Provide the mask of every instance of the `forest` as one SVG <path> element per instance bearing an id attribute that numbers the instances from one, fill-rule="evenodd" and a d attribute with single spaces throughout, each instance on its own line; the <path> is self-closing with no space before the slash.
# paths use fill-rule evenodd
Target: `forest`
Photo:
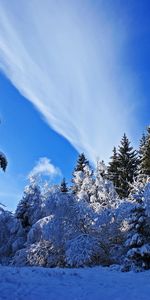
<path id="1" fill-rule="evenodd" d="M 92 267 L 97 265 L 106 266 L 119 265 L 120 269 L 125 272 L 130 270 L 141 271 L 150 269 L 150 127 L 148 127 L 146 132 L 142 136 L 138 150 L 135 151 L 125 133 L 118 147 L 114 147 L 112 155 L 107 167 L 103 161 L 97 160 L 96 167 L 91 167 L 90 163 L 83 152 L 78 157 L 69 186 L 64 177 L 60 185 L 51 185 L 35 176 L 30 176 L 28 185 L 25 187 L 22 198 L 18 204 L 15 212 L 10 212 L 5 208 L 3 202 L 0 206 L 0 264 L 10 266 L 32 266 L 55 267 L 68 267 L 75 268 L 88 266 Z M 2 170 L 7 172 L 7 157 L 2 153 L 0 153 L 0 166 Z"/>

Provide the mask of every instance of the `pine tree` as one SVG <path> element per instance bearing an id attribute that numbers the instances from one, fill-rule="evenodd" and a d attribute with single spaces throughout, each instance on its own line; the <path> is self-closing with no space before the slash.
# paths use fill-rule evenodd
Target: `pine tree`
<path id="1" fill-rule="evenodd" d="M 143 133 L 142 137 L 140 141 L 139 148 L 139 162 L 141 162 L 143 156 L 144 148 L 144 147 L 146 143 L 146 135 Z"/>
<path id="2" fill-rule="evenodd" d="M 16 218 L 20 220 L 24 228 L 32 226 L 41 216 L 41 211 L 40 213 L 41 205 L 41 193 L 40 188 L 37 184 L 36 180 L 33 176 L 32 178 L 31 176 L 29 185 L 25 188 L 23 197 L 20 201 L 17 207 L 15 214 Z"/>
<path id="3" fill-rule="evenodd" d="M 87 202 L 91 202 L 91 197 L 93 194 L 94 190 L 94 186 L 93 171 L 90 166 L 91 165 L 87 164 L 84 167 L 83 171 L 83 175 L 82 182 L 80 188 L 80 189 L 77 194 L 77 195 L 79 199 L 83 199 L 87 201 Z M 80 170 L 79 172 L 81 172 Z"/>
<path id="4" fill-rule="evenodd" d="M 123 269 L 125 271 L 127 271 L 133 268 L 137 270 L 145 269 L 149 269 L 150 267 L 150 241 L 148 225 L 147 220 L 147 215 L 145 207 L 144 198 L 145 182 L 145 178 L 140 175 L 141 176 L 138 176 L 134 182 L 131 194 L 133 199 L 131 200 L 135 201 L 135 203 L 134 207 L 131 212 L 132 214 L 130 218 L 129 219 L 129 231 L 125 245 L 126 246 L 128 251 L 127 252 Z"/>
<path id="5" fill-rule="evenodd" d="M 108 181 L 107 169 L 106 164 L 105 166 L 104 161 L 97 161 L 97 165 L 95 173 L 95 183 L 94 185 L 95 189 L 95 193 L 93 198 L 95 202 L 98 202 L 101 206 L 101 208 L 106 208 L 115 207 L 117 204 L 118 197 L 112 182 L 109 179 Z"/>
<path id="6" fill-rule="evenodd" d="M 137 167 L 138 163 L 137 152 L 132 148 L 134 147 L 130 146 L 130 143 L 125 133 L 121 141 L 121 145 L 119 146 L 118 153 L 118 179 L 119 179 L 117 192 L 121 198 L 124 198 L 128 196 L 130 191 L 130 185 L 133 181 L 134 178 L 137 174 Z"/>
<path id="7" fill-rule="evenodd" d="M 61 181 L 60 188 L 61 192 L 66 193 L 68 192 L 67 184 L 65 178 L 63 178 L 62 183 Z"/>
<path id="8" fill-rule="evenodd" d="M 0 169 L 2 169 L 5 173 L 6 167 L 7 167 L 8 163 L 7 159 L 4 153 L 2 152 L 0 152 Z"/>
<path id="9" fill-rule="evenodd" d="M 139 165 L 140 172 L 141 174 L 150 176 L 150 125 L 147 129 L 147 133 L 145 137 L 142 138 L 140 146 L 140 167 Z"/>
<path id="10" fill-rule="evenodd" d="M 117 188 L 119 187 L 119 173 L 118 171 L 119 167 L 118 154 L 115 146 L 113 149 L 113 154 L 110 159 L 112 160 L 109 163 L 108 170 L 107 168 L 108 175 L 108 179 L 112 181 L 117 192 Z"/>
<path id="11" fill-rule="evenodd" d="M 5 153 L 0 152 L 0 167 L 5 173 L 6 168 L 8 163 L 5 155 L 3 154 Z"/>
<path id="12" fill-rule="evenodd" d="M 86 165 L 89 165 L 89 162 L 85 157 L 84 153 L 83 153 L 79 155 L 75 169 L 74 169 L 72 181 L 73 183 L 72 189 L 73 193 L 77 194 L 81 189 L 82 184 L 83 182 L 85 171 L 84 169 Z"/>
<path id="13" fill-rule="evenodd" d="M 84 153 L 81 153 L 78 158 L 76 167 L 75 168 L 75 172 L 80 171 L 82 171 L 83 173 L 85 165 L 89 164 L 89 162 L 85 157 Z"/>

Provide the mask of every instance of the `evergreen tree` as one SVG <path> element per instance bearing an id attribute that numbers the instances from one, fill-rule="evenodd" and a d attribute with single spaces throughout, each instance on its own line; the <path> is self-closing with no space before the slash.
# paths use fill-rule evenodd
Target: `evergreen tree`
<path id="1" fill-rule="evenodd" d="M 60 188 L 61 192 L 66 193 L 68 192 L 67 184 L 65 178 L 63 178 L 62 183 L 61 181 Z"/>
<path id="2" fill-rule="evenodd" d="M 18 220 L 19 218 L 24 228 L 32 226 L 41 216 L 41 193 L 40 188 L 37 184 L 36 180 L 33 176 L 32 178 L 31 176 L 29 185 L 25 188 L 23 197 L 19 203 L 16 210 L 15 215 Z"/>
<path id="3" fill-rule="evenodd" d="M 118 171 L 119 167 L 118 154 L 115 146 L 113 149 L 113 154 L 110 159 L 112 160 L 109 163 L 109 165 L 107 170 L 108 174 L 108 179 L 112 181 L 114 185 L 114 186 L 116 189 L 116 191 L 119 186 L 119 173 Z"/>
<path id="4" fill-rule="evenodd" d="M 82 182 L 80 188 L 80 189 L 77 194 L 78 198 L 86 200 L 87 202 L 91 202 L 91 197 L 93 194 L 94 190 L 94 186 L 93 171 L 90 166 L 91 165 L 87 164 L 84 166 L 83 173 Z M 81 172 L 80 170 L 79 172 Z"/>
<path id="5" fill-rule="evenodd" d="M 145 143 L 146 143 L 146 135 L 143 133 L 142 137 L 140 141 L 139 148 L 139 162 L 141 162 L 143 156 Z"/>
<path id="6" fill-rule="evenodd" d="M 143 136 L 140 144 L 140 154 L 139 152 L 140 160 L 140 164 L 139 169 L 141 174 L 150 176 L 150 125 L 147 129 L 147 133 L 146 136 Z"/>
<path id="7" fill-rule="evenodd" d="M 95 173 L 95 183 L 93 188 L 95 188 L 95 192 L 92 203 L 93 202 L 98 202 L 101 206 L 101 208 L 106 208 L 115 207 L 116 204 L 117 206 L 118 197 L 112 182 L 108 180 L 107 172 L 107 168 L 103 161 L 97 161 L 97 165 Z"/>
<path id="8" fill-rule="evenodd" d="M 0 152 L 0 168 L 4 171 L 5 171 L 8 163 L 5 155 L 3 154 L 5 153 Z"/>
<path id="9" fill-rule="evenodd" d="M 2 152 L 0 152 L 0 169 L 1 169 L 5 172 L 7 165 L 8 164 L 7 159 L 4 153 Z"/>
<path id="10" fill-rule="evenodd" d="M 84 153 L 81 153 L 78 158 L 76 166 L 73 173 L 73 177 L 72 180 L 73 184 L 72 189 L 73 193 L 77 194 L 81 189 L 81 188 L 83 181 L 85 173 L 85 166 L 89 165 L 89 162 L 85 157 Z"/>
<path id="11" fill-rule="evenodd" d="M 118 177 L 119 181 L 118 183 L 118 187 L 117 191 L 120 197 L 123 198 L 128 196 L 130 191 L 130 185 L 133 181 L 134 178 L 137 174 L 137 169 L 138 163 L 137 152 L 132 148 L 134 147 L 130 146 L 130 143 L 125 133 L 121 141 L 121 145 L 119 146 L 118 153 Z"/>
<path id="12" fill-rule="evenodd" d="M 145 207 L 144 198 L 145 182 L 145 178 L 140 176 L 138 176 L 134 183 L 131 195 L 132 197 L 135 202 L 134 208 L 131 210 L 132 214 L 130 218 L 129 219 L 129 233 L 127 237 L 126 246 L 128 251 L 125 260 L 124 267 L 124 271 L 127 271 L 133 268 L 140 270 L 144 268 L 145 269 L 149 269 L 150 267 L 150 241 L 148 225 L 147 220 L 147 215 Z"/>
<path id="13" fill-rule="evenodd" d="M 75 168 L 75 172 L 80 171 L 84 172 L 84 168 L 88 163 L 89 165 L 89 162 L 85 157 L 84 153 L 81 153 L 78 158 L 77 163 Z"/>

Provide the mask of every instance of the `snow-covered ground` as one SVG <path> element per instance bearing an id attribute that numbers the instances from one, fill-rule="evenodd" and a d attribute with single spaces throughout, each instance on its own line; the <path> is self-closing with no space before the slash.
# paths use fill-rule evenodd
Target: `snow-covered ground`
<path id="1" fill-rule="evenodd" d="M 30 267 L 31 268 L 1 267 L 0 265 L 0 299 L 20 300 L 24 299 L 29 300 L 61 300 L 110 300 L 150 300 L 150 271 L 139 273 L 127 272 L 129 273 L 123 273 L 119 271 L 111 269 L 99 267 L 79 269 L 49 269 Z"/>

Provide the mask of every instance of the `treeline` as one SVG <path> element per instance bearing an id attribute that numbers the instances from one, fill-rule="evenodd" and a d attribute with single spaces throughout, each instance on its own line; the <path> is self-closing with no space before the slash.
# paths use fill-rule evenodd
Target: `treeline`
<path id="1" fill-rule="evenodd" d="M 23 266 L 68 267 L 79 267 L 99 265 L 107 266 L 118 263 L 123 271 L 133 270 L 142 271 L 140 270 L 150 269 L 150 128 L 148 128 L 146 133 L 142 138 L 138 151 L 134 150 L 125 133 L 118 148 L 114 148 L 112 157 L 107 167 L 103 161 L 97 161 L 96 169 L 92 169 L 89 162 L 83 153 L 79 155 L 73 173 L 70 186 L 68 186 L 65 179 L 58 185 L 53 185 L 45 184 L 36 177 L 31 177 L 20 201 L 17 206 L 15 213 L 8 212 L 0 206 L 0 264 L 8 265 Z"/>
<path id="2" fill-rule="evenodd" d="M 132 147 L 131 143 L 125 133 L 121 141 L 119 146 L 113 148 L 113 153 L 111 157 L 110 156 L 110 161 L 107 167 L 105 167 L 104 162 L 101 160 L 102 176 L 113 182 L 116 191 L 120 198 L 127 198 L 129 195 L 132 188 L 132 184 L 135 178 L 139 175 L 150 176 L 150 127 L 148 126 L 146 134 L 143 134 L 142 138 L 141 138 L 138 151 Z M 73 177 L 72 181 L 74 185 L 72 188 L 74 192 L 78 192 L 81 188 L 83 179 L 86 175 L 89 179 L 93 176 L 93 171 L 88 161 L 83 153 L 78 156 L 77 164 L 73 173 Z M 77 171 L 85 173 L 84 166 L 88 166 L 87 174 L 82 174 L 81 178 L 77 180 Z M 62 191 L 67 191 L 66 183 L 64 178 L 61 184 Z M 98 163 L 100 168 L 100 162 L 96 162 Z"/>
<path id="3" fill-rule="evenodd" d="M 114 147 L 112 156 L 108 168 L 108 174 L 109 178 L 113 181 L 114 185 L 115 186 L 118 193 L 121 198 L 128 197 L 133 180 L 136 176 L 140 174 L 145 175 L 150 175 L 150 127 L 148 127 L 145 135 L 144 133 L 141 139 L 138 151 L 134 150 L 132 146 L 131 147 L 130 142 L 125 133 L 118 148 Z"/>

